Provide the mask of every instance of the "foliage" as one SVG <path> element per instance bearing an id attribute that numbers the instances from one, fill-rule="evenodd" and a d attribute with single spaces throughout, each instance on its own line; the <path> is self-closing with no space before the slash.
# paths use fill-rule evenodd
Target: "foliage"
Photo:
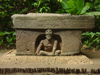
<path id="1" fill-rule="evenodd" d="M 84 0 L 62 0 L 61 3 L 62 7 L 65 11 L 65 12 L 76 15 L 81 14 L 87 13 L 85 12 L 91 7 L 91 3 L 87 3 L 89 2 L 85 3 Z"/>
<path id="2" fill-rule="evenodd" d="M 85 2 L 89 1 L 87 2 L 91 3 L 91 7 L 89 11 L 90 12 L 86 12 L 85 15 L 92 15 L 99 16 L 100 14 L 100 0 L 85 0 L 87 1 Z"/>
<path id="3" fill-rule="evenodd" d="M 1 47 L 6 48 L 11 48 L 11 47 L 15 48 L 15 41 L 16 39 L 15 34 L 15 30 L 14 30 L 11 18 L 11 15 L 16 14 L 27 13 L 27 11 L 34 11 L 33 8 L 34 8 L 32 4 L 33 4 L 35 0 L 34 1 L 30 0 L 0 0 L 0 49 Z"/>
<path id="4" fill-rule="evenodd" d="M 90 32 L 84 32 L 82 35 L 82 39 L 83 43 L 91 48 L 92 47 L 97 47 L 95 48 L 100 49 L 100 16 L 95 16 L 95 28 Z"/>
<path id="5" fill-rule="evenodd" d="M 16 41 L 15 32 L 14 31 L 10 32 L 5 32 L 7 31 L 3 32 L 0 32 L 0 45 L 7 46 L 7 47 L 14 46 L 15 46 L 15 39 Z M 4 42 L 5 42 L 5 43 L 4 44 Z"/>
<path id="6" fill-rule="evenodd" d="M 90 2 L 92 5 L 89 11 L 90 12 L 85 13 L 85 15 L 94 15 L 95 17 L 95 28 L 90 32 L 84 32 L 82 37 L 83 39 L 82 38 L 84 44 L 85 43 L 87 46 L 92 47 L 96 47 L 97 49 L 100 48 L 100 0 L 86 0 L 86 2 Z M 86 36 L 87 36 L 87 37 L 86 38 Z M 92 36 L 93 36 L 93 37 L 92 38 Z"/>
<path id="7" fill-rule="evenodd" d="M 33 4 L 36 9 L 36 12 L 39 13 L 54 13 L 59 9 L 61 8 L 61 4 L 56 0 L 35 0 L 37 1 Z"/>
<path id="8" fill-rule="evenodd" d="M 100 0 L 95 0 L 94 5 L 95 10 L 100 11 Z"/>
<path id="9" fill-rule="evenodd" d="M 85 15 L 90 15 L 99 16 L 100 14 L 100 12 L 87 12 L 89 13 L 85 13 Z"/>
<path id="10" fill-rule="evenodd" d="M 91 32 L 85 32 L 87 33 L 83 33 L 82 36 L 83 36 L 82 39 L 86 40 L 84 42 L 87 46 L 91 48 L 92 47 L 96 47 L 94 48 L 99 49 L 100 47 L 100 32 L 95 32 L 97 33 Z"/>
<path id="11" fill-rule="evenodd" d="M 90 7 L 91 10 L 89 11 L 100 11 L 100 0 L 85 0 L 85 2 L 88 2 L 92 4 L 91 9 Z"/>
<path id="12" fill-rule="evenodd" d="M 50 0 L 36 0 L 35 4 L 34 2 L 34 8 L 35 6 L 37 10 L 35 11 L 40 13 L 45 12 L 50 12 L 50 9 L 49 4 Z"/>

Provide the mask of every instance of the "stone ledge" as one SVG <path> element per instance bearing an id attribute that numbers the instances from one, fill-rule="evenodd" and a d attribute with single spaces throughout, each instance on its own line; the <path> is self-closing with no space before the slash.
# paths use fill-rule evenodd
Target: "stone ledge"
<path id="1" fill-rule="evenodd" d="M 16 56 L 15 52 L 16 54 L 16 50 L 12 50 L 2 56 L 1 58 L 0 56 L 0 65 L 2 65 L 6 64 L 4 65 L 9 64 L 67 64 L 65 65 L 70 64 L 68 65 L 75 64 L 93 64 L 93 63 L 90 59 L 83 55 L 73 56 Z"/>

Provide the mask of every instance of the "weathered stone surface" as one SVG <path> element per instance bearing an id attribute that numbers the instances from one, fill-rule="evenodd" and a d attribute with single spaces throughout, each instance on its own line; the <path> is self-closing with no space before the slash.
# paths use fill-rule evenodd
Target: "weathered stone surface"
<path id="1" fill-rule="evenodd" d="M 45 14 L 41 13 L 43 14 L 29 13 L 31 14 L 23 15 L 19 15 L 17 14 L 12 16 L 14 25 L 15 28 L 19 28 L 30 29 L 92 29 L 94 26 L 94 16 L 79 15 L 77 16 L 78 15 L 63 14 L 51 14 L 43 13 Z"/>
<path id="2" fill-rule="evenodd" d="M 16 32 L 16 37 L 17 35 L 16 39 L 17 38 L 16 42 L 17 52 L 18 55 L 23 54 L 35 54 L 37 47 L 38 46 L 40 41 L 44 39 L 45 39 L 45 35 L 44 31 L 46 30 L 21 30 L 17 29 Z M 67 30 L 56 30 L 52 31 L 56 33 L 53 34 L 53 38 L 57 40 L 59 42 L 60 48 L 62 55 L 67 55 L 76 54 L 80 52 L 81 48 L 81 37 L 82 31 L 78 30 L 71 30 L 73 31 Z"/>

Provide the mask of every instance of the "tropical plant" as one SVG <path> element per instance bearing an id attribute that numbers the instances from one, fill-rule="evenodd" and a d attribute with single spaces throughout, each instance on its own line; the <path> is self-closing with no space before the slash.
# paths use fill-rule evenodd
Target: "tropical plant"
<path id="1" fill-rule="evenodd" d="M 96 47 L 94 48 L 99 49 L 100 47 L 100 32 L 95 32 L 97 33 L 91 32 L 86 32 L 82 34 L 83 37 L 81 38 L 85 40 L 84 41 L 85 45 L 86 45 L 91 48 L 92 47 Z"/>
<path id="2" fill-rule="evenodd" d="M 61 4 L 56 0 L 35 0 L 37 1 L 33 4 L 36 10 L 36 13 L 54 13 L 59 9 L 61 8 Z"/>
<path id="3" fill-rule="evenodd" d="M 94 48 L 100 49 L 100 0 L 85 0 L 91 3 L 92 5 L 89 11 L 90 12 L 86 12 L 85 15 L 91 15 L 95 16 L 95 28 L 90 32 L 84 32 L 82 38 L 84 39 L 82 39 L 84 44 L 90 47 L 91 48 L 92 47 L 96 47 Z"/>
<path id="4" fill-rule="evenodd" d="M 15 35 L 15 31 L 13 27 L 11 16 L 11 15 L 15 14 L 19 14 L 26 13 L 34 8 L 32 4 L 33 4 L 35 0 L 34 1 L 30 0 L 0 0 L 0 48 L 15 48 L 15 43 L 16 39 Z"/>
<path id="5" fill-rule="evenodd" d="M 33 4 L 34 6 L 35 8 L 36 6 L 36 12 L 42 13 L 43 12 L 50 12 L 50 9 L 49 4 L 50 0 L 35 0 L 37 1 Z"/>
<path id="6" fill-rule="evenodd" d="M 84 0 L 60 0 L 61 4 L 63 9 L 64 9 L 65 12 L 76 15 L 81 14 L 87 13 L 85 12 L 91 7 L 91 3 L 87 2 L 86 4 Z M 59 1 L 59 0 L 58 0 L 58 1 Z"/>

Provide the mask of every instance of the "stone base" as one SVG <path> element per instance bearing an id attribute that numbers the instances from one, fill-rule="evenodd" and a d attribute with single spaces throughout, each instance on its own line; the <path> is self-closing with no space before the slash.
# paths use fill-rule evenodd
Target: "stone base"
<path id="1" fill-rule="evenodd" d="M 71 52 L 65 53 L 61 53 L 61 56 L 66 56 L 77 55 L 81 53 L 78 51 L 76 52 Z"/>
<path id="2" fill-rule="evenodd" d="M 93 63 L 90 59 L 83 55 L 71 56 L 16 56 L 16 50 L 12 50 L 10 51 L 1 57 L 0 58 L 0 65 L 9 64 L 32 64 L 30 63 L 35 64 L 93 64 Z"/>

